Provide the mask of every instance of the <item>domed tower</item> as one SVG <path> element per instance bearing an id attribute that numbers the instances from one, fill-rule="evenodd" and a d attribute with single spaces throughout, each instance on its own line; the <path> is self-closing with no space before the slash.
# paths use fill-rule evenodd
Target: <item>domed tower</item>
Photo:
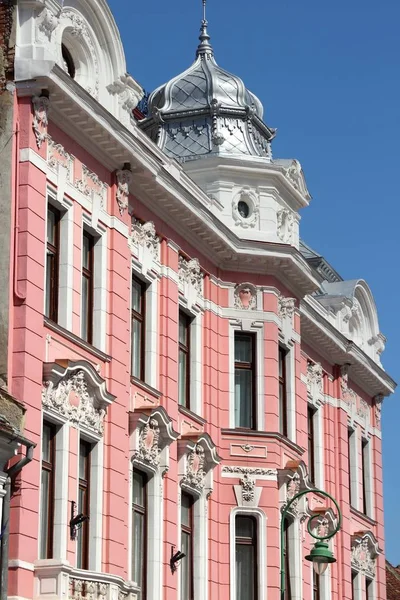
<path id="1" fill-rule="evenodd" d="M 208 24 L 205 13 L 205 0 L 203 0 L 203 16 L 195 61 L 188 69 L 152 92 L 148 102 L 148 116 L 138 124 L 166 154 L 182 163 L 186 171 L 206 193 L 211 200 L 209 209 L 241 238 L 288 244 L 298 247 L 298 209 L 307 205 L 310 199 L 299 162 L 292 160 L 272 160 L 271 142 L 277 131 L 263 122 L 263 107 L 260 101 L 245 85 L 241 79 L 221 68 L 216 62 L 207 29 Z"/>

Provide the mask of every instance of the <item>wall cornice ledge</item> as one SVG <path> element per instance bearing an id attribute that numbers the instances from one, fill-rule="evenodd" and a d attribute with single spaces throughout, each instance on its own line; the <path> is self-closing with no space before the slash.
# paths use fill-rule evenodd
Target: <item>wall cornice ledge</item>
<path id="1" fill-rule="evenodd" d="M 353 342 L 349 340 L 340 332 L 322 315 L 320 311 L 315 309 L 307 299 L 303 299 L 300 304 L 301 324 L 301 333 L 302 339 L 331 364 L 351 364 L 351 379 L 371 397 L 380 394 L 387 396 L 394 392 L 397 384 L 384 370 L 369 357 Z"/>
<path id="2" fill-rule="evenodd" d="M 221 429 L 221 434 L 229 438 L 242 438 L 246 442 L 249 437 L 253 438 L 258 437 L 261 439 L 273 439 L 281 443 L 286 446 L 291 450 L 295 452 L 300 455 L 304 454 L 305 450 L 300 446 L 296 444 L 289 439 L 278 432 L 261 431 L 257 430 L 239 429 Z"/>

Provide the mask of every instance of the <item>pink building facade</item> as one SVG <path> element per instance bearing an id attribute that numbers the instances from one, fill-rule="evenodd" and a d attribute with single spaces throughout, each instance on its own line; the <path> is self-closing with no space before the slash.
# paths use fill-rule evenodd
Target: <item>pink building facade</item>
<path id="1" fill-rule="evenodd" d="M 320 493 L 311 493 L 293 505 L 285 530 L 286 599 L 299 600 L 375 600 L 386 599 L 380 414 L 383 399 L 395 386 L 379 361 L 384 344 L 371 291 L 364 280 L 344 281 L 330 265 L 299 238 L 299 211 L 311 201 L 299 161 L 272 158 L 271 144 L 276 131 L 264 123 L 262 105 L 241 80 L 217 67 L 204 20 L 195 62 L 187 71 L 150 95 L 146 117 L 138 121 L 132 115 L 144 92 L 127 72 L 124 53 L 113 17 L 104 0 L 20 0 L 1 14 L 3 55 L 2 136 L 5 156 L 2 169 L 2 255 L 7 258 L 2 279 L 2 394 L 17 401 L 25 424 L 17 423 L 19 454 L 36 443 L 30 462 L 12 479 L 11 517 L 2 523 L 2 555 L 8 559 L 8 597 L 13 599 L 190 600 L 279 600 L 281 511 L 299 490 L 318 488 L 334 496 L 342 509 L 343 526 L 330 545 L 337 560 L 319 579 L 305 558 L 314 543 L 307 530 L 307 516 L 315 513 L 312 528 L 320 533 L 336 526 L 338 514 Z M 0 473 L 0 495 L 4 495 L 10 464 L 5 453 Z M 178 551 L 186 556 L 171 562 Z"/>

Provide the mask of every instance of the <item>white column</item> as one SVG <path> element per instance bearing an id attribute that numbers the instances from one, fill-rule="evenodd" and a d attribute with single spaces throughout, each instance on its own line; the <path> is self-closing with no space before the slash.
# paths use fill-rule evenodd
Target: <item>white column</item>
<path id="1" fill-rule="evenodd" d="M 69 426 L 67 422 L 59 428 L 55 437 L 55 481 L 54 504 L 54 536 L 53 540 L 54 550 L 54 559 L 67 560 L 68 520 L 68 510 L 70 507 L 68 503 L 68 480 L 69 458 Z"/>

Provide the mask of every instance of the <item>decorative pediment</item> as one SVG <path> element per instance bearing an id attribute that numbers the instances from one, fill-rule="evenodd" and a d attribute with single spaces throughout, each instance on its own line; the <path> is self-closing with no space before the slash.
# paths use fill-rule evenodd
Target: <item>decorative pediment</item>
<path id="1" fill-rule="evenodd" d="M 351 539 L 351 564 L 352 568 L 370 577 L 374 577 L 376 570 L 376 559 L 380 552 L 378 542 L 373 533 L 368 531 L 369 532 L 359 532 L 353 535 Z"/>
<path id="2" fill-rule="evenodd" d="M 183 295 L 187 302 L 188 308 L 191 309 L 197 302 L 200 297 L 202 297 L 203 291 L 203 275 L 201 271 L 199 260 L 195 258 L 189 260 L 180 255 L 178 269 L 179 283 L 179 290 Z"/>
<path id="3" fill-rule="evenodd" d="M 132 217 L 132 227 L 130 239 L 130 244 L 133 250 L 136 249 L 138 259 L 141 264 L 142 275 L 145 275 L 153 269 L 154 263 L 159 261 L 160 245 L 160 240 L 156 233 L 155 224 L 151 221 L 143 223 Z"/>
<path id="4" fill-rule="evenodd" d="M 195 441 L 189 438 L 183 439 L 179 442 L 179 468 L 180 482 L 181 486 L 197 496 L 204 492 L 208 495 L 212 490 L 212 471 L 220 462 L 220 458 L 217 453 L 215 445 L 208 434 L 203 434 Z"/>
<path id="5" fill-rule="evenodd" d="M 308 362 L 307 367 L 307 392 L 309 400 L 311 400 L 312 403 L 317 405 L 323 403 L 323 371 L 321 363 L 316 363 Z"/>
<path id="6" fill-rule="evenodd" d="M 69 421 L 72 425 L 92 431 L 99 435 L 103 434 L 103 422 L 108 407 L 115 400 L 115 396 L 107 391 L 105 381 L 88 361 L 70 361 L 66 360 L 52 363 L 45 363 L 43 373 L 42 406 L 48 412 L 63 420 Z"/>
<path id="7" fill-rule="evenodd" d="M 278 469 L 278 482 L 280 493 L 281 510 L 284 510 L 288 504 L 300 491 L 313 489 L 309 479 L 307 467 L 303 461 L 288 461 L 284 469 Z M 307 498 L 303 497 L 293 503 L 289 509 L 288 514 L 296 518 L 302 516 L 307 512 L 308 508 Z"/>
<path id="8" fill-rule="evenodd" d="M 256 310 L 257 306 L 257 290 L 255 286 L 249 283 L 244 283 L 236 285 L 234 292 L 234 307 L 239 309 L 248 310 Z"/>
<path id="9" fill-rule="evenodd" d="M 160 406 L 153 410 L 150 415 L 134 413 L 131 415 L 133 428 L 131 453 L 132 452 L 132 463 L 143 470 L 154 472 L 160 468 L 163 474 L 168 470 L 168 447 L 179 437 L 179 433 L 173 429 L 173 423 L 164 408 Z"/>

